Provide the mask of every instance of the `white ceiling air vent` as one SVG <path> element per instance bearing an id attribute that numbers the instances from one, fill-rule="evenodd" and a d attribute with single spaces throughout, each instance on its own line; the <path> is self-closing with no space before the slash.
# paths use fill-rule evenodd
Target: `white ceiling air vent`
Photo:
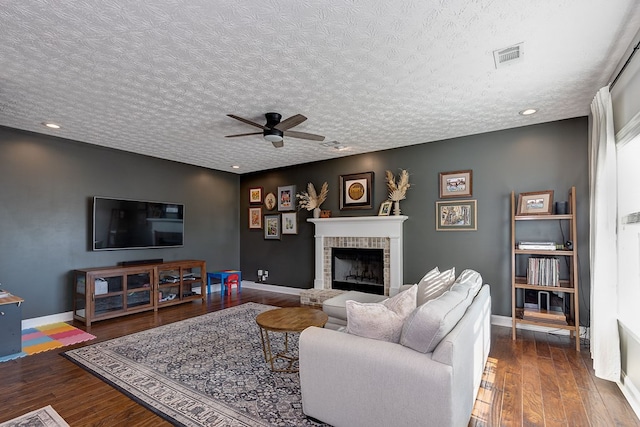
<path id="1" fill-rule="evenodd" d="M 496 69 L 507 65 L 511 65 L 521 61 L 523 58 L 523 43 L 519 43 L 515 45 L 493 51 L 495 64 Z"/>

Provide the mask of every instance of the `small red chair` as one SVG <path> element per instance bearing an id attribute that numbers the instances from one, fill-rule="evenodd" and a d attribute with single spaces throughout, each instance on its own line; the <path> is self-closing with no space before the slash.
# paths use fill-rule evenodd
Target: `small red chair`
<path id="1" fill-rule="evenodd" d="M 236 285 L 237 292 L 240 292 L 240 286 L 239 278 L 238 274 L 231 274 L 226 277 L 226 283 L 224 284 L 226 288 L 227 294 L 227 295 L 231 295 L 231 290 L 232 286 Z"/>

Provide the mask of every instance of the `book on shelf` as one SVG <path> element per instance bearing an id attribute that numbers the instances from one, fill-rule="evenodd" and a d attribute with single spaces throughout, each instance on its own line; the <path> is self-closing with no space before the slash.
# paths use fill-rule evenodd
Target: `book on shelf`
<path id="1" fill-rule="evenodd" d="M 529 242 L 523 241 L 518 243 L 517 248 L 523 250 L 549 250 L 551 251 L 556 250 L 556 242 Z"/>

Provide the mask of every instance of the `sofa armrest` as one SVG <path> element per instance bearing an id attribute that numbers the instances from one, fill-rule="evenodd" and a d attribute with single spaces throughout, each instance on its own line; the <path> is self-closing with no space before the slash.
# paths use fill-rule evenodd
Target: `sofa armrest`
<path id="1" fill-rule="evenodd" d="M 422 425 L 428 419 L 431 425 L 449 425 L 453 417 L 453 404 L 451 397 L 451 377 L 452 367 L 432 360 L 431 355 L 420 353 L 399 344 L 369 339 L 341 332 L 311 327 L 302 332 L 299 343 L 300 374 L 303 408 L 305 414 L 335 426 L 408 425 Z M 406 396 L 420 396 L 419 404 L 413 399 Z"/>

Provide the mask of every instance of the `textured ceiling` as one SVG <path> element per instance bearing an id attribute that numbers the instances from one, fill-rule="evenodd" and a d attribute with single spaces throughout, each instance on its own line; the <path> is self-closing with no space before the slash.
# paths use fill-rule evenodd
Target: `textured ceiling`
<path id="1" fill-rule="evenodd" d="M 556 0 L 516 1 L 453 0 L 357 1 L 240 0 L 232 1 L 190 0 L 39 0 L 3 0 L 0 9 L 0 125 L 68 138 L 89 143 L 225 171 L 243 173 L 586 115 L 596 90 L 609 83 L 617 65 L 640 26 L 640 7 L 636 0 Z M 280 112 L 284 118 L 301 112 L 309 119 L 292 130 L 320 134 L 349 147 L 342 152 L 309 140 L 285 138 L 285 147 L 277 149 L 259 135 L 228 139 L 224 135 L 260 131 L 225 115 L 232 113 L 264 124 L 264 112 Z M 524 60 L 496 70 L 492 51 L 523 42 Z M 539 108 L 539 114 L 523 117 L 517 112 L 529 107 Z M 45 128 L 41 123 L 51 121 L 63 126 L 58 131 Z"/>

